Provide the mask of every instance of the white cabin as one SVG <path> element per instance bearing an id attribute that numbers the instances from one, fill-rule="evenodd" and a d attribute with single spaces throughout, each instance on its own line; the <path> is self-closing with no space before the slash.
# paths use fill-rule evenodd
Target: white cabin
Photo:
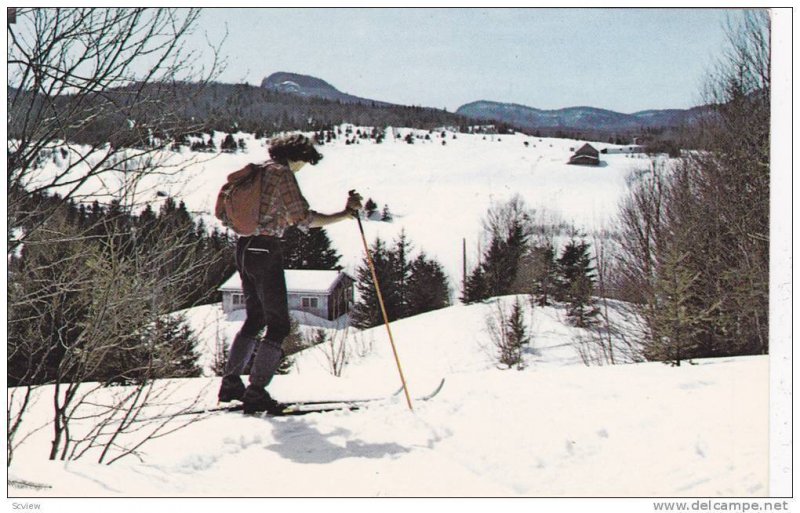
<path id="1" fill-rule="evenodd" d="M 354 302 L 354 278 L 344 272 L 332 270 L 285 270 L 289 309 L 307 312 L 329 320 L 334 320 L 349 312 Z M 246 307 L 239 274 L 237 271 L 219 289 L 222 293 L 222 300 L 223 312 L 227 313 Z"/>

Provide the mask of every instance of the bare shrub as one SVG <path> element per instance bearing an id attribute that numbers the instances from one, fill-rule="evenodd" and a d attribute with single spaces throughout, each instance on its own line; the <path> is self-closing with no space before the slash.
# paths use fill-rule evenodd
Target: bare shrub
<path id="1" fill-rule="evenodd" d="M 200 14 L 197 9 L 35 9 L 18 9 L 17 23 L 8 25 L 8 247 L 9 262 L 24 255 L 24 264 L 9 274 L 9 355 L 14 364 L 14 406 L 8 409 L 9 430 L 7 434 L 9 465 L 27 409 L 37 389 L 52 391 L 53 405 L 51 459 L 76 459 L 102 448 L 97 461 L 110 463 L 132 453 L 167 427 L 144 430 L 130 422 L 154 402 L 166 399 L 155 391 L 153 381 L 171 372 L 173 353 L 154 339 L 170 335 L 157 328 L 187 293 L 187 279 L 212 265 L 192 250 L 189 234 L 154 239 L 146 246 L 129 229 L 105 217 L 80 227 L 69 221 L 70 207 L 89 198 L 97 198 L 124 215 L 141 203 L 143 194 L 164 180 L 175 180 L 183 165 L 168 163 L 171 139 L 199 128 L 177 115 L 178 99 L 169 96 L 171 86 L 182 80 L 197 80 L 201 86 L 216 73 L 216 59 L 206 71 L 191 68 L 197 56 L 185 51 L 183 42 Z M 87 415 L 86 406 L 102 404 L 95 398 L 106 396 L 112 383 L 130 387 Z M 124 432 L 143 435 L 133 446 L 121 445 Z M 42 167 L 47 157 L 59 164 L 45 171 Z M 91 425 L 86 433 L 79 434 L 78 425 Z"/>

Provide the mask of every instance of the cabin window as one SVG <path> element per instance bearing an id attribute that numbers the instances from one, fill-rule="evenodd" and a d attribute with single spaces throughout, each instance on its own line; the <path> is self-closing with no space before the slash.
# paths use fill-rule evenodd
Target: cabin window
<path id="1" fill-rule="evenodd" d="M 314 297 L 303 297 L 301 300 L 302 307 L 305 308 L 318 308 L 318 298 Z"/>
<path id="2" fill-rule="evenodd" d="M 244 294 L 233 294 L 232 297 L 232 304 L 235 306 L 241 306 L 245 304 Z"/>

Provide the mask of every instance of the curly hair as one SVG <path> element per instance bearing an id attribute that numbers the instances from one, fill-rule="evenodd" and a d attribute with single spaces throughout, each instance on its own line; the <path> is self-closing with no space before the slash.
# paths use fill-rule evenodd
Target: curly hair
<path id="1" fill-rule="evenodd" d="M 302 161 L 315 165 L 324 157 L 315 148 L 312 140 L 301 134 L 292 134 L 290 135 L 279 136 L 270 140 L 269 154 L 272 160 L 285 165 L 290 161 Z"/>

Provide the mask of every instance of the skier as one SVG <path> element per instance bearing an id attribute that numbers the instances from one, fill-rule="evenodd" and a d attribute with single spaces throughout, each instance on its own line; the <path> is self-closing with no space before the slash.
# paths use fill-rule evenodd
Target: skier
<path id="1" fill-rule="evenodd" d="M 262 166 L 260 201 L 258 208 L 258 225 L 254 235 L 238 237 L 236 248 L 236 264 L 241 279 L 246 309 L 246 320 L 233 340 L 218 395 L 219 402 L 242 401 L 244 413 L 262 412 L 280 413 L 283 406 L 272 398 L 266 389 L 283 358 L 282 343 L 290 329 L 287 292 L 282 262 L 281 238 L 288 227 L 295 226 L 304 231 L 353 218 L 362 207 L 360 194 L 349 194 L 344 210 L 333 214 L 323 214 L 309 209 L 308 203 L 302 194 L 294 174 L 301 170 L 307 162 L 314 166 L 323 158 L 310 139 L 300 134 L 278 137 L 270 141 L 269 154 L 271 159 Z M 255 348 L 256 354 L 250 371 L 249 384 L 246 388 L 240 377 Z M 266 334 L 259 340 L 259 334 L 266 326 Z"/>

